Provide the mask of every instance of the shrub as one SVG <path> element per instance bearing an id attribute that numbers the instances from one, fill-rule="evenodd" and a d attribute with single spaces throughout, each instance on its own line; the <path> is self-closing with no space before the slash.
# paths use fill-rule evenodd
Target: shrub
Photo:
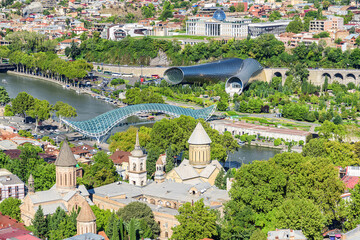
<path id="1" fill-rule="evenodd" d="M 279 139 L 279 138 L 274 141 L 274 146 L 278 146 L 281 145 L 282 142 L 281 139 Z"/>

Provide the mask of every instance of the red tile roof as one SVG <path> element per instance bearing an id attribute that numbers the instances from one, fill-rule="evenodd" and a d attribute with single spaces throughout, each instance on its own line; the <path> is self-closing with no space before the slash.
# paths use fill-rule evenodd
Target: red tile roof
<path id="1" fill-rule="evenodd" d="M 4 215 L 1 214 L 1 211 L 0 213 L 0 229 L 11 227 L 13 227 L 22 230 L 26 230 L 26 229 L 23 223 L 21 223 L 14 219 L 8 216 Z"/>
<path id="2" fill-rule="evenodd" d="M 25 240 L 36 240 L 40 239 L 29 234 L 31 233 L 31 232 L 27 230 L 18 229 L 13 227 L 10 227 L 6 228 L 0 229 L 0 240 L 6 240 L 11 238 L 15 238 Z"/>
<path id="3" fill-rule="evenodd" d="M 346 188 L 351 189 L 353 189 L 354 188 L 357 183 L 358 185 L 359 179 L 359 177 L 353 176 L 344 176 L 342 179 L 342 180 L 344 183 L 346 187 Z"/>
<path id="4" fill-rule="evenodd" d="M 4 150 L 4 153 L 10 157 L 11 159 L 15 159 L 19 158 L 20 154 L 21 154 L 21 150 L 17 149 L 13 149 L 11 150 Z"/>
<path id="5" fill-rule="evenodd" d="M 131 154 L 130 152 L 120 151 L 115 151 L 110 157 L 110 159 L 112 159 L 115 165 L 116 164 L 121 164 L 125 162 L 129 162 L 129 157 Z"/>
<path id="6" fill-rule="evenodd" d="M 99 235 L 105 238 L 105 240 L 109 240 L 109 238 L 108 237 L 104 231 L 100 231 L 99 233 L 98 231 L 98 235 Z"/>
<path id="7" fill-rule="evenodd" d="M 95 149 L 95 148 L 89 145 L 85 145 L 87 144 L 71 148 L 71 152 L 72 150 L 73 154 L 77 154 L 78 155 L 84 153 L 89 153 L 93 150 Z"/>

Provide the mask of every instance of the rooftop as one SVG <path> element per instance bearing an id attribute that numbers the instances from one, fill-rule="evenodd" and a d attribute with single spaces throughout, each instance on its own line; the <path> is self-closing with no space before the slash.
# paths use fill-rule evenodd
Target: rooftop
<path id="1" fill-rule="evenodd" d="M 211 142 L 211 140 L 209 136 L 208 135 L 200 122 L 198 122 L 188 141 L 189 144 L 202 145 L 210 144 Z"/>

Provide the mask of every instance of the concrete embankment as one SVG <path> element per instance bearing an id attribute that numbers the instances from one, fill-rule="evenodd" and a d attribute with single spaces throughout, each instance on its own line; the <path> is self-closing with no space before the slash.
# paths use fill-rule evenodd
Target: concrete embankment
<path id="1" fill-rule="evenodd" d="M 7 74 L 19 76 L 32 78 L 46 81 L 54 83 L 62 86 L 66 88 L 66 89 L 70 89 L 78 92 L 79 93 L 83 93 L 97 96 L 102 97 L 101 95 L 95 93 L 90 90 L 85 89 L 72 86 L 68 85 L 70 86 L 67 87 L 68 84 L 58 81 L 54 79 L 49 78 L 35 75 L 23 73 L 18 72 L 14 71 L 7 71 Z"/>

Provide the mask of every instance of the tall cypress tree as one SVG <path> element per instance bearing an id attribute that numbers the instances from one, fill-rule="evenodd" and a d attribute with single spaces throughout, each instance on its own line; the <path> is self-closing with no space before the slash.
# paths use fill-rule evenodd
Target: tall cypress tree
<path id="1" fill-rule="evenodd" d="M 47 222 L 44 216 L 42 206 L 41 208 L 41 204 L 35 214 L 34 219 L 32 223 L 34 227 L 34 234 L 40 238 L 45 239 L 47 234 L 48 229 Z"/>
<path id="2" fill-rule="evenodd" d="M 119 233 L 118 225 L 118 221 L 115 219 L 113 226 L 112 234 L 111 239 L 112 240 L 120 240 Z"/>
<path id="3" fill-rule="evenodd" d="M 167 150 L 166 153 L 166 164 L 165 169 L 166 173 L 170 172 L 174 167 L 174 159 L 175 153 L 172 149 L 171 145 L 170 145 Z"/>
<path id="4" fill-rule="evenodd" d="M 116 217 L 114 213 L 112 213 L 109 218 L 108 220 L 108 224 L 105 230 L 105 232 L 109 239 L 112 239 L 113 233 L 114 225 L 116 225 Z"/>

